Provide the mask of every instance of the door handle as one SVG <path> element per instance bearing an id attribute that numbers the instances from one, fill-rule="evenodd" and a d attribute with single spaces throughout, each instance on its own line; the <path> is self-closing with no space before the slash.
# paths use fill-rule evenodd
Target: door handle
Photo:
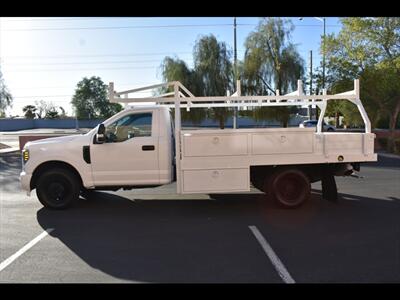
<path id="1" fill-rule="evenodd" d="M 153 145 L 143 145 L 142 148 L 143 151 L 153 151 L 155 150 L 155 146 Z"/>

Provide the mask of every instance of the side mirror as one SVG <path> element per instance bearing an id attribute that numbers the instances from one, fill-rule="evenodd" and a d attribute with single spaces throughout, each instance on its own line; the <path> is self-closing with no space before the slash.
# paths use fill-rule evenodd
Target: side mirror
<path id="1" fill-rule="evenodd" d="M 105 142 L 106 141 L 105 134 L 105 128 L 104 124 L 100 124 L 98 130 L 98 131 L 95 138 L 97 144 L 101 144 Z"/>
<path id="2" fill-rule="evenodd" d="M 134 131 L 129 131 L 128 134 L 128 139 L 134 138 L 135 134 L 134 135 Z"/>

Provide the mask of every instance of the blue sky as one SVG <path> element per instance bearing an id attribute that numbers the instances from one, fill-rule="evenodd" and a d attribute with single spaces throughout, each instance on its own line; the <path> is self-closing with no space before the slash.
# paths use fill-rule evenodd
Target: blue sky
<path id="1" fill-rule="evenodd" d="M 0 20 L 0 55 L 1 69 L 6 83 L 14 98 L 13 107 L 7 111 L 7 115 L 23 115 L 21 107 L 39 100 L 49 101 L 58 106 L 63 106 L 69 115 L 73 112 L 70 102 L 78 81 L 85 77 L 100 76 L 105 83 L 113 81 L 117 91 L 161 82 L 160 65 L 165 56 L 175 56 L 186 61 L 189 66 L 193 65 L 192 52 L 196 39 L 202 35 L 214 34 L 218 40 L 226 42 L 233 50 L 233 17 L 159 17 L 127 18 L 119 17 L 111 18 L 99 17 L 91 18 L 85 17 L 69 18 L 65 17 L 49 18 L 2 18 Z M 320 38 L 323 31 L 323 23 L 316 18 L 306 17 L 301 20 L 297 18 L 290 18 L 296 27 L 292 35 L 292 41 L 298 45 L 298 51 L 309 67 L 309 51 L 313 49 L 313 66 L 318 66 L 321 58 L 319 54 Z M 237 37 L 238 59 L 242 59 L 244 54 L 244 42 L 248 34 L 255 29 L 259 19 L 254 17 L 237 17 Z M 341 26 L 338 18 L 328 17 L 326 21 L 326 33 L 339 32 Z"/>

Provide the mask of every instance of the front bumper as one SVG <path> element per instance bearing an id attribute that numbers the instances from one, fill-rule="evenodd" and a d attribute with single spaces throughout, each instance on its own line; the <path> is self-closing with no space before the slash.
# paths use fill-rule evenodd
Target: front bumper
<path id="1" fill-rule="evenodd" d="M 30 196 L 31 189 L 30 187 L 30 183 L 32 176 L 31 174 L 27 174 L 25 171 L 21 171 L 19 179 L 20 179 L 21 188 L 26 191 L 28 196 Z"/>

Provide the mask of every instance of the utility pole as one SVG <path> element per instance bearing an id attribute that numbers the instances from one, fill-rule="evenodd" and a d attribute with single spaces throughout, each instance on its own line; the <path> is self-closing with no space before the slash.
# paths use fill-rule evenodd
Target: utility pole
<path id="1" fill-rule="evenodd" d="M 312 70 L 313 70 L 312 55 L 312 50 L 310 50 L 310 95 L 314 94 L 313 93 L 312 83 L 313 79 Z M 312 109 L 311 105 L 308 105 L 308 117 L 311 121 L 312 117 Z"/>
<path id="2" fill-rule="evenodd" d="M 236 78 L 234 79 L 237 79 L 237 46 L 236 29 L 237 28 L 236 21 L 236 17 L 234 17 L 234 60 L 235 76 Z"/>
<path id="3" fill-rule="evenodd" d="M 234 85 L 236 88 L 237 91 L 238 89 L 237 82 L 238 78 L 237 65 L 237 48 L 236 29 L 236 17 L 234 17 L 234 78 Z M 233 122 L 233 128 L 237 129 L 237 107 L 234 107 Z"/>
<path id="4" fill-rule="evenodd" d="M 323 70 L 322 79 L 322 87 L 324 90 L 325 86 L 325 46 L 326 28 L 326 19 L 324 16 L 323 18 L 317 17 L 313 17 L 316 19 L 321 22 L 323 22 L 323 38 L 322 42 L 323 56 L 322 66 Z M 300 16 L 299 20 L 303 20 L 302 16 L 301 18 Z"/>
<path id="5" fill-rule="evenodd" d="M 323 21 L 323 53 L 323 70 L 322 85 L 323 90 L 325 87 L 325 45 L 326 29 L 326 19 L 324 16 Z"/>
<path id="6" fill-rule="evenodd" d="M 77 110 L 75 107 L 75 127 L 76 131 L 77 131 L 81 130 L 79 128 L 79 124 L 77 116 Z"/>

